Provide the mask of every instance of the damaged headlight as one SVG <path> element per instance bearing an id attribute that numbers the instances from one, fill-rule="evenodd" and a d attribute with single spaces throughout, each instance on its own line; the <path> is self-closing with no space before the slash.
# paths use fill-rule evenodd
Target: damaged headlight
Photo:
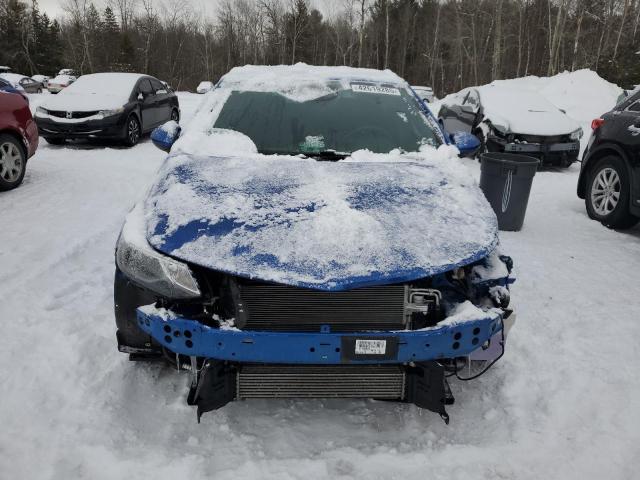
<path id="1" fill-rule="evenodd" d="M 48 114 L 48 111 L 44 108 L 39 106 L 39 107 L 36 108 L 36 116 L 43 116 Z"/>
<path id="2" fill-rule="evenodd" d="M 570 134 L 571 141 L 572 140 L 577 140 L 581 139 L 583 135 L 583 131 L 581 127 Z"/>
<path id="3" fill-rule="evenodd" d="M 146 240 L 144 232 L 144 218 L 141 206 L 136 206 L 129 214 L 121 232 L 116 249 L 116 263 L 124 274 L 135 282 L 161 295 L 171 299 L 198 298 L 201 294 L 199 287 L 188 266 L 184 263 L 173 259 L 153 250 Z"/>

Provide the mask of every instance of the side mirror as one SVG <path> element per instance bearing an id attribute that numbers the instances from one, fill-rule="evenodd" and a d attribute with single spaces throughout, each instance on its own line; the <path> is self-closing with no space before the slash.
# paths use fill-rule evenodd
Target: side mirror
<path id="1" fill-rule="evenodd" d="M 161 150 L 168 152 L 171 150 L 172 146 L 179 137 L 181 132 L 181 128 L 176 121 L 171 120 L 153 130 L 151 135 L 151 139 L 154 145 Z"/>
<path id="2" fill-rule="evenodd" d="M 138 101 L 143 101 L 145 97 L 143 93 L 138 93 L 137 98 Z"/>
<path id="3" fill-rule="evenodd" d="M 479 139 L 474 135 L 467 132 L 459 131 L 461 132 L 456 132 L 450 135 L 450 138 L 460 152 L 460 157 L 469 157 L 476 153 L 479 148 L 481 143 Z"/>

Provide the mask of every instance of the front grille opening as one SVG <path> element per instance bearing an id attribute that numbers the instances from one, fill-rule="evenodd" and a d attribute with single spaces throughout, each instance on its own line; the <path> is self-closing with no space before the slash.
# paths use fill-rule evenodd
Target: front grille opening
<path id="1" fill-rule="evenodd" d="M 236 301 L 236 325 L 243 330 L 317 332 L 326 324 L 332 331 L 341 332 L 398 330 L 406 328 L 406 317 L 404 312 L 406 289 L 404 285 L 390 285 L 369 287 L 340 292 L 326 292 L 281 285 L 255 284 L 239 285 Z"/>
<path id="2" fill-rule="evenodd" d="M 370 398 L 403 400 L 405 395 L 406 372 L 403 367 L 396 365 L 293 365 L 251 364 L 242 366 L 237 375 L 237 387 L 236 394 L 238 399 L 265 398 Z"/>

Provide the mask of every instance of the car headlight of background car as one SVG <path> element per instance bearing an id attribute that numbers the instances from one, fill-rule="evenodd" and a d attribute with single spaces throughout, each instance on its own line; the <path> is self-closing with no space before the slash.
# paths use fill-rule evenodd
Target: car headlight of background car
<path id="1" fill-rule="evenodd" d="M 43 116 L 48 114 L 48 111 L 44 108 L 39 106 L 39 107 L 36 108 L 36 116 Z"/>
<path id="2" fill-rule="evenodd" d="M 116 249 L 116 262 L 121 271 L 133 281 L 154 292 L 172 299 L 198 298 L 201 294 L 197 282 L 186 264 L 159 253 L 152 249 L 144 236 L 144 219 L 141 206 L 135 206 L 128 216 L 119 238 Z"/>
<path id="3" fill-rule="evenodd" d="M 573 140 L 577 140 L 581 139 L 583 135 L 583 131 L 581 127 L 570 134 L 570 138 Z"/>
<path id="4" fill-rule="evenodd" d="M 102 110 L 97 113 L 98 117 L 103 118 L 109 117 L 113 116 L 118 115 L 124 112 L 124 107 L 120 107 L 116 109 L 106 110 Z"/>

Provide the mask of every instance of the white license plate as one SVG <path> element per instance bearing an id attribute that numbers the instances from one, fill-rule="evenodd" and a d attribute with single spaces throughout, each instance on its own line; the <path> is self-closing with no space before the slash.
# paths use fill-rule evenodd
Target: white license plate
<path id="1" fill-rule="evenodd" d="M 386 352 L 386 340 L 366 340 L 356 339 L 355 344 L 355 354 L 378 355 L 384 355 Z"/>

